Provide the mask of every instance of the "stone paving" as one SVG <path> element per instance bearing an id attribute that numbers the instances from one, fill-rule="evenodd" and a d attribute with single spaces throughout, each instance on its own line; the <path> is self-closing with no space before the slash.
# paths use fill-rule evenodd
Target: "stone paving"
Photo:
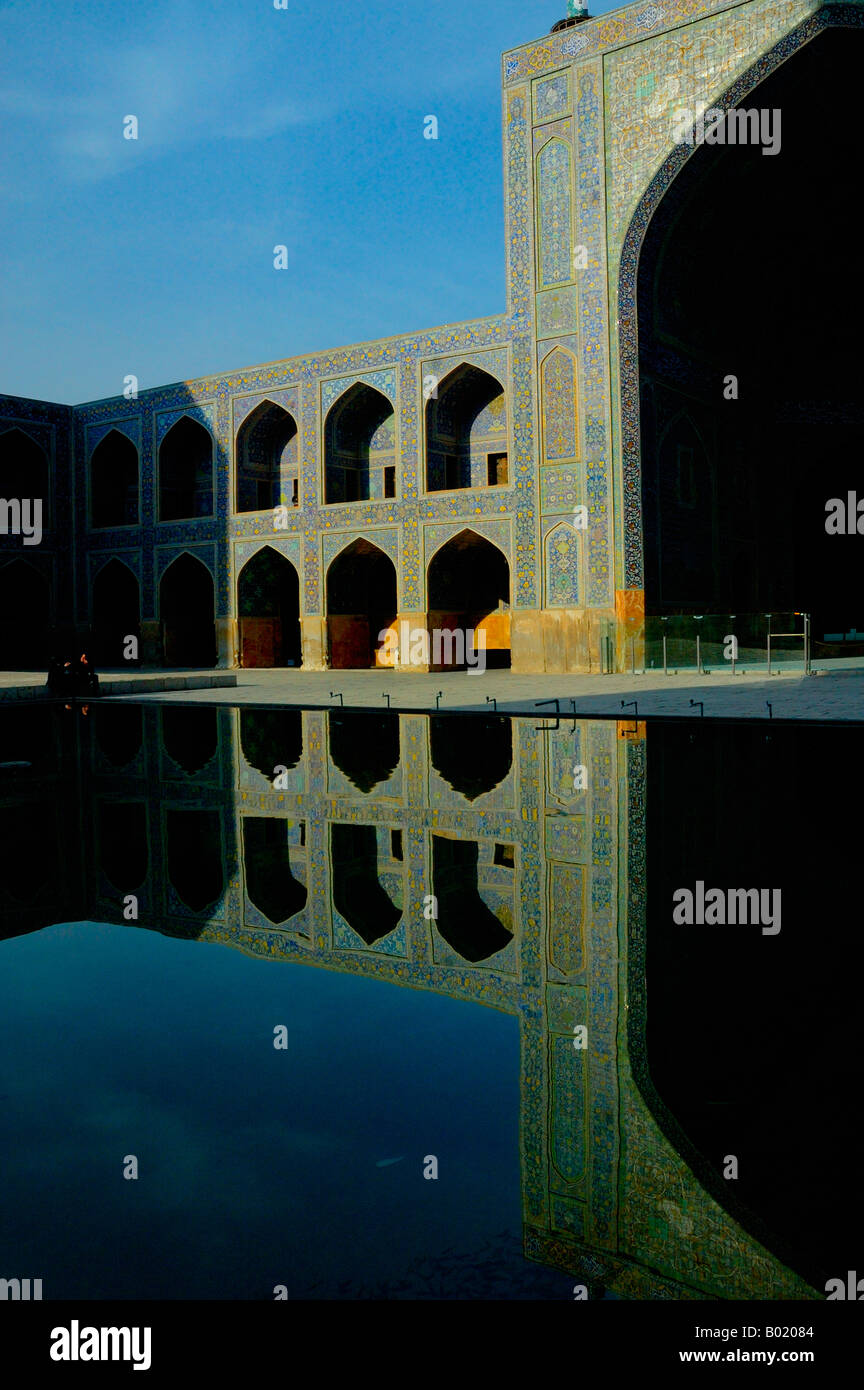
<path id="1" fill-rule="evenodd" d="M 237 673 L 230 671 L 200 670 L 144 671 L 140 670 L 100 673 L 100 695 L 114 695 L 132 694 L 136 698 L 145 693 L 220 687 L 234 687 Z M 49 698 L 46 686 L 46 672 L 0 672 L 0 703 Z"/>
<path id="2" fill-rule="evenodd" d="M 537 706 L 540 701 L 559 701 L 561 715 L 634 718 L 632 705 L 622 709 L 622 701 L 637 701 L 637 717 L 755 719 L 773 718 L 838 721 L 864 721 L 864 668 L 856 666 L 804 677 L 798 672 L 767 677 L 763 672 L 731 675 L 727 670 L 698 676 L 694 673 L 593 675 L 516 674 L 508 671 L 489 671 L 477 676 L 462 673 L 397 675 L 384 671 L 326 671 L 256 670 L 242 671 L 201 670 L 108 672 L 100 676 L 102 694 L 111 698 L 214 703 L 338 707 L 340 694 L 346 708 L 385 708 L 388 694 L 392 708 L 407 711 L 434 711 L 437 707 L 444 711 L 497 709 L 502 712 L 554 717 L 554 704 Z M 0 672 L 0 702 L 46 698 L 44 672 Z"/>
<path id="3" fill-rule="evenodd" d="M 633 718 L 633 707 L 622 709 L 622 701 L 637 701 L 638 717 L 699 718 L 701 712 L 689 702 L 702 701 L 705 718 L 740 719 L 768 719 L 770 701 L 773 719 L 864 721 L 864 670 L 854 669 L 804 677 L 800 675 L 735 675 L 725 671 L 711 674 L 585 676 L 544 674 L 524 675 L 503 671 L 474 676 L 463 673 L 433 674 L 394 674 L 382 671 L 236 671 L 236 688 L 184 689 L 164 694 L 120 697 L 208 703 L 289 705 L 308 707 L 339 707 L 339 693 L 346 708 L 386 708 L 389 694 L 392 708 L 407 711 L 435 711 L 438 692 L 440 710 L 491 710 L 495 700 L 499 711 L 555 718 L 553 705 L 537 708 L 537 702 L 559 700 L 562 715 Z"/>

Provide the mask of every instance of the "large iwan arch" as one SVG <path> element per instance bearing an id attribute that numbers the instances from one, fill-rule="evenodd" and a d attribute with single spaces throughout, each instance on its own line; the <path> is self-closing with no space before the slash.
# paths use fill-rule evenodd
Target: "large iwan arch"
<path id="1" fill-rule="evenodd" d="M 864 300 L 849 241 L 848 171 L 858 160 L 856 89 L 864 48 L 860 29 L 806 26 L 770 52 L 711 107 L 782 114 L 779 150 L 765 155 L 763 140 L 731 143 L 729 120 L 716 125 L 722 143 L 680 144 L 646 190 L 626 235 L 619 289 L 621 331 L 625 562 L 632 587 L 643 584 L 647 615 L 713 613 L 793 615 L 812 613 L 814 639 L 864 627 L 864 613 L 854 541 L 826 533 L 826 502 L 859 489 L 864 420 L 860 402 L 858 335 Z M 812 120 L 813 109 L 831 109 L 830 133 Z"/>

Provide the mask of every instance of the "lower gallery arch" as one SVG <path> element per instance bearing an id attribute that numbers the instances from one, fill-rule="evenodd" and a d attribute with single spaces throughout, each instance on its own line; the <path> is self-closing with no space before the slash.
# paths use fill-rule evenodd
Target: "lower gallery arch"
<path id="1" fill-rule="evenodd" d="M 169 565 L 162 577 L 159 590 L 159 606 L 164 664 L 170 666 L 213 667 L 216 662 L 214 607 L 214 586 L 211 574 L 202 562 L 185 551 Z"/>
<path id="2" fill-rule="evenodd" d="M 220 899 L 224 889 L 224 876 L 221 822 L 218 810 L 172 808 L 166 811 L 165 826 L 166 860 L 168 879 L 182 903 L 194 912 L 202 912 Z"/>
<path id="3" fill-rule="evenodd" d="M 332 562 L 327 572 L 327 631 L 329 664 L 332 669 L 363 669 L 385 664 L 380 655 L 385 640 L 378 635 L 390 628 L 397 616 L 397 580 L 395 567 L 389 557 L 371 542 L 361 538 L 348 545 Z"/>
<path id="4" fill-rule="evenodd" d="M 243 852 L 246 892 L 251 902 L 273 925 L 282 926 L 303 909 L 307 899 L 306 884 L 295 876 L 293 858 L 301 857 L 297 846 L 302 842 L 296 832 L 306 826 L 297 827 L 285 817 L 265 817 L 243 816 L 242 820 Z"/>
<path id="5" fill-rule="evenodd" d="M 6 564 L 0 563 L 0 670 L 47 670 L 50 640 L 50 591 L 47 579 L 28 562 L 17 558 Z"/>
<path id="6" fill-rule="evenodd" d="M 129 637 L 139 640 L 140 597 L 138 580 L 126 564 L 113 557 L 96 575 L 93 585 L 92 619 L 95 662 L 104 666 L 133 666 L 138 664 L 138 656 L 127 656 L 125 652 L 138 651 L 128 644 Z"/>
<path id="7" fill-rule="evenodd" d="M 486 539 L 467 528 L 450 540 L 434 554 L 428 568 L 428 625 L 430 636 L 430 670 L 467 669 L 466 655 L 485 644 L 485 665 L 491 668 L 509 668 L 511 655 L 510 582 L 509 565 L 503 553 Z M 446 633 L 455 634 L 448 640 Z"/>
<path id="8" fill-rule="evenodd" d="M 270 546 L 266 546 L 249 559 L 240 571 L 238 582 L 239 659 L 241 667 L 299 667 L 302 663 L 301 651 L 299 577 L 293 564 Z"/>
<path id="9" fill-rule="evenodd" d="M 437 902 L 437 930 L 451 948 L 467 961 L 474 963 L 488 959 L 510 944 L 513 934 L 490 908 L 481 895 L 478 880 L 479 846 L 477 841 L 432 834 L 432 875 L 433 893 Z"/>
<path id="10" fill-rule="evenodd" d="M 864 44 L 859 28 L 827 28 L 781 61 L 755 88 L 747 76 L 723 101 L 738 114 L 716 128 L 724 143 L 699 143 L 661 197 L 662 177 L 649 190 L 627 236 L 621 281 L 625 456 L 641 460 L 641 480 L 628 483 L 628 587 L 639 587 L 638 518 L 643 536 L 645 605 L 648 616 L 679 613 L 812 614 L 814 639 L 864 632 L 864 606 L 856 530 L 864 425 L 860 387 L 859 340 L 864 294 L 855 269 L 847 191 L 849 169 L 858 163 L 856 94 Z M 846 513 L 850 494 L 853 500 L 844 535 L 827 531 L 827 502 L 839 498 Z M 811 118 L 820 105 L 833 112 L 829 131 Z M 638 402 L 627 363 L 638 350 Z M 638 345 L 633 340 L 628 306 L 636 296 Z M 634 271 L 646 210 L 652 212 Z M 748 110 L 749 143 L 740 134 Z"/>
<path id="11" fill-rule="evenodd" d="M 370 825 L 331 823 L 330 842 L 332 869 L 332 898 L 334 908 L 368 946 L 390 935 L 403 915 L 392 901 L 378 878 L 378 847 L 376 826 Z"/>

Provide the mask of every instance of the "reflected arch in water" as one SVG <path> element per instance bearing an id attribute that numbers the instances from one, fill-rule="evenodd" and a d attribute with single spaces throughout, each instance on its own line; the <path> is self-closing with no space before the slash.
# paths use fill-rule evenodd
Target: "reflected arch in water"
<path id="1" fill-rule="evenodd" d="M 134 891 L 142 885 L 147 875 L 149 856 L 147 834 L 146 804 L 142 802 L 111 802 L 102 802 L 100 807 L 99 830 L 99 862 L 106 877 L 121 893 Z"/>
<path id="2" fill-rule="evenodd" d="M 245 874 L 246 893 L 253 905 L 275 926 L 285 925 L 303 909 L 307 900 L 306 885 L 294 876 L 288 822 L 285 818 L 244 816 L 242 820 L 243 858 Z"/>
<path id="3" fill-rule="evenodd" d="M 290 771 L 301 761 L 304 749 L 302 712 L 298 710 L 240 709 L 239 714 L 239 729 L 241 752 L 247 763 L 270 781 L 274 779 L 277 767 L 285 767 Z"/>
<path id="4" fill-rule="evenodd" d="M 123 768 L 133 761 L 141 748 L 143 736 L 143 713 L 140 706 L 118 703 L 112 704 L 95 704 L 92 711 L 94 723 L 95 737 L 98 748 L 115 768 Z"/>
<path id="5" fill-rule="evenodd" d="M 390 779 L 400 763 L 400 733 L 399 716 L 395 712 L 385 711 L 379 713 L 330 711 L 328 717 L 330 757 L 335 766 L 364 794 L 370 793 L 377 785 Z"/>
<path id="6" fill-rule="evenodd" d="M 438 905 L 437 929 L 446 942 L 464 959 L 472 963 L 487 960 L 510 944 L 514 937 L 482 898 L 478 883 L 479 846 L 476 841 L 432 835 L 432 890 Z"/>
<path id="7" fill-rule="evenodd" d="M 207 809 L 168 808 L 165 813 L 165 840 L 168 879 L 181 902 L 195 913 L 200 913 L 217 903 L 224 891 L 222 824 L 219 811 Z"/>
<path id="8" fill-rule="evenodd" d="M 333 823 L 330 828 L 333 904 L 336 910 L 368 946 L 390 935 L 401 919 L 402 913 L 393 903 L 378 878 L 378 855 L 377 834 L 375 826 Z"/>
<path id="9" fill-rule="evenodd" d="M 429 718 L 430 757 L 432 765 L 448 785 L 472 802 L 501 784 L 510 772 L 513 761 L 512 721 L 506 716 L 480 716 L 438 715 Z"/>
<path id="10" fill-rule="evenodd" d="M 188 774 L 192 775 L 204 769 L 216 755 L 218 748 L 218 712 L 216 708 L 189 707 L 165 705 L 160 712 L 163 747 L 174 762 Z"/>

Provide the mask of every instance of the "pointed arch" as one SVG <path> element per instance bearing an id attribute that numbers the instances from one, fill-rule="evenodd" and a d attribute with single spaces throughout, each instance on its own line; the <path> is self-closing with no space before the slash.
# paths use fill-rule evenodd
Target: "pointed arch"
<path id="1" fill-rule="evenodd" d="M 140 586 L 137 578 L 129 566 L 114 555 L 101 567 L 93 579 L 91 610 L 95 660 L 97 665 L 126 667 L 138 665 L 139 657 L 127 657 L 127 650 L 131 650 L 127 639 L 134 636 L 136 643 L 140 641 Z"/>
<path id="2" fill-rule="evenodd" d="M 245 419 L 237 432 L 236 451 L 235 509 L 239 513 L 271 510 L 280 505 L 299 506 L 298 450 L 299 446 L 298 428 L 294 416 L 281 406 L 269 400 L 263 400 Z"/>
<path id="3" fill-rule="evenodd" d="M 397 575 L 392 559 L 366 538 L 358 538 L 345 547 L 331 562 L 326 576 L 326 608 L 330 668 L 367 668 L 383 664 L 380 654 L 384 639 L 378 635 L 387 630 L 397 617 Z"/>
<path id="4" fill-rule="evenodd" d="M 255 907 L 275 926 L 287 926 L 294 917 L 304 909 L 307 899 L 306 884 L 295 876 L 292 863 L 291 826 L 286 818 L 272 816 L 266 817 L 242 816 L 241 821 L 243 845 L 243 858 L 246 894 Z"/>
<path id="5" fill-rule="evenodd" d="M 205 809 L 169 808 L 165 813 L 166 862 L 168 878 L 181 902 L 193 912 L 202 913 L 221 899 L 225 884 L 221 818 L 217 810 Z"/>
<path id="6" fill-rule="evenodd" d="M 499 547 L 469 528 L 465 528 L 433 552 L 427 568 L 428 624 L 430 635 L 437 630 L 458 630 L 475 633 L 475 646 L 485 645 L 487 667 L 507 668 L 510 664 L 510 571 L 507 558 Z M 438 669 L 465 669 L 463 662 L 455 666 L 455 648 Z M 466 635 L 465 649 L 469 640 Z"/>
<path id="7" fill-rule="evenodd" d="M 16 425 L 0 433 L 0 498 L 11 499 L 41 501 L 42 513 L 42 529 L 46 528 L 48 519 L 50 494 L 50 479 L 48 455 L 32 436 Z"/>
<path id="8" fill-rule="evenodd" d="M 567 348 L 556 346 L 542 361 L 540 369 L 540 382 L 543 430 L 543 458 L 545 462 L 574 461 L 579 454 L 577 381 L 576 356 Z"/>
<path id="9" fill-rule="evenodd" d="M 324 424 L 325 458 L 324 503 L 348 502 L 395 495 L 396 422 L 393 403 L 378 390 L 364 382 L 356 382 L 331 405 Z"/>
<path id="10" fill-rule="evenodd" d="M 510 944 L 514 935 L 492 911 L 481 895 L 478 880 L 479 845 L 478 841 L 432 834 L 432 876 L 433 892 L 438 903 L 437 930 L 451 948 L 467 961 L 474 963 L 489 959 Z"/>
<path id="11" fill-rule="evenodd" d="M 576 530 L 571 520 L 564 520 L 550 530 L 544 540 L 545 607 L 550 608 L 578 608 L 580 603 L 582 554 L 585 532 Z"/>
<path id="12" fill-rule="evenodd" d="M 400 909 L 393 903 L 378 877 L 378 848 L 376 826 L 349 823 L 332 823 L 330 829 L 333 907 L 369 947 L 390 934 L 398 924 L 402 916 Z"/>
<path id="13" fill-rule="evenodd" d="M 206 565 L 187 550 L 174 559 L 162 575 L 159 587 L 159 610 L 162 633 L 163 661 L 168 666 L 213 667 L 216 663 L 215 622 L 215 601 L 213 577 Z"/>
<path id="14" fill-rule="evenodd" d="M 506 400 L 503 385 L 495 376 L 469 363 L 462 363 L 449 372 L 426 403 L 426 491 L 454 490 L 503 484 L 509 482 L 508 461 L 508 426 Z"/>
<path id="15" fill-rule="evenodd" d="M 42 572 L 26 560 L 16 557 L 8 563 L 0 563 L 0 670 L 46 670 L 48 662 L 51 614 L 51 592 L 48 580 Z"/>
<path id="16" fill-rule="evenodd" d="M 167 432 L 159 447 L 158 458 L 159 492 L 159 521 L 195 519 L 213 515 L 213 438 L 209 430 L 200 422 L 184 414 Z"/>
<path id="17" fill-rule="evenodd" d="M 513 721 L 507 716 L 457 715 L 429 715 L 429 743 L 431 764 L 440 777 L 452 788 L 471 802 L 488 793 L 503 782 L 511 770 L 513 757 Z"/>
<path id="18" fill-rule="evenodd" d="M 147 875 L 148 863 L 147 808 L 145 802 L 119 802 L 103 800 L 99 805 L 99 861 L 103 874 L 120 893 L 135 892 L 144 882 Z"/>
<path id="19" fill-rule="evenodd" d="M 283 555 L 265 544 L 247 560 L 237 578 L 240 663 L 242 667 L 301 667 L 302 661 L 300 618 L 300 583 L 296 567 Z"/>
<path id="20" fill-rule="evenodd" d="M 137 449 L 131 438 L 113 427 L 93 449 L 90 460 L 90 522 L 93 529 L 137 525 L 139 520 L 139 457 Z"/>

